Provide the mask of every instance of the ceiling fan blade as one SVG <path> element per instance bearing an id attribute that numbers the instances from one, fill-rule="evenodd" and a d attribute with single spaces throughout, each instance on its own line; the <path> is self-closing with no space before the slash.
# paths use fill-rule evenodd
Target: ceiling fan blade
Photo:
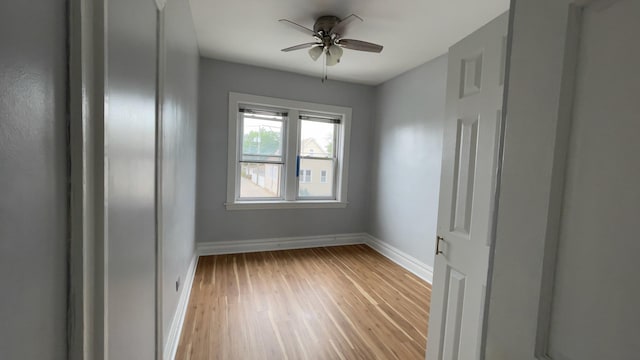
<path id="1" fill-rule="evenodd" d="M 313 30 L 301 25 L 286 19 L 280 19 L 279 22 L 284 23 L 285 23 L 291 26 L 295 29 L 304 33 L 311 36 L 317 36 L 317 35 Z"/>
<path id="2" fill-rule="evenodd" d="M 351 14 L 343 19 L 332 28 L 330 32 L 330 35 L 337 34 L 342 34 L 348 24 L 352 22 L 356 19 L 359 19 L 361 22 L 365 20 L 354 14 Z"/>
<path id="3" fill-rule="evenodd" d="M 351 39 L 339 39 L 338 44 L 344 48 L 354 50 L 372 52 L 380 53 L 383 49 L 383 46 L 376 44 L 364 41 Z"/>
<path id="4" fill-rule="evenodd" d="M 308 43 L 306 43 L 297 45 L 282 49 L 281 51 L 286 52 L 298 50 L 307 48 L 311 47 L 315 45 L 321 45 L 320 43 L 312 42 Z"/>

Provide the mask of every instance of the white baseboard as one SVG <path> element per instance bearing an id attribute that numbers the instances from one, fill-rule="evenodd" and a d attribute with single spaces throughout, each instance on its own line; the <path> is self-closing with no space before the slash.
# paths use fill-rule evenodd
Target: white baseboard
<path id="1" fill-rule="evenodd" d="M 368 234 L 365 234 L 366 238 L 366 244 L 378 252 L 394 262 L 422 279 L 430 284 L 433 282 L 433 268 L 410 255 Z"/>
<path id="2" fill-rule="evenodd" d="M 172 320 L 169 330 L 167 341 L 164 347 L 163 359 L 168 360 L 172 360 L 175 358 L 186 313 L 187 312 L 188 304 L 199 256 L 196 252 L 191 260 L 182 288 L 179 298 L 175 313 Z"/>
<path id="3" fill-rule="evenodd" d="M 279 238 L 246 240 L 200 243 L 197 244 L 197 252 L 199 256 L 256 252 L 321 247 L 360 244 L 366 244 L 378 252 L 417 276 L 431 284 L 433 280 L 433 268 L 410 255 L 366 233 L 353 233 L 351 234 L 345 234 Z"/>
<path id="4" fill-rule="evenodd" d="M 360 233 L 352 234 L 323 235 L 317 236 L 294 237 L 263 239 L 200 243 L 197 244 L 197 251 L 200 256 L 207 255 L 213 255 L 267 251 L 296 249 L 345 245 L 364 244 L 368 235 Z"/>

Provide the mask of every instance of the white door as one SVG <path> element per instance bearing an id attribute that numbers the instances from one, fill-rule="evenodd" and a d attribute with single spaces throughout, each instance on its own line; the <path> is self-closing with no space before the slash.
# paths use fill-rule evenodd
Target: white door
<path id="1" fill-rule="evenodd" d="M 448 58 L 447 96 L 442 171 L 438 221 L 438 251 L 436 255 L 427 352 L 427 360 L 479 359 L 482 322 L 486 285 L 497 163 L 498 143 L 502 106 L 504 61 L 508 16 L 504 14 L 450 48 Z"/>
<path id="2" fill-rule="evenodd" d="M 509 99 L 504 170 L 509 176 L 503 176 L 502 187 L 510 190 L 504 202 L 501 195 L 487 349 L 486 359 L 609 360 L 640 360 L 640 239 L 638 235 L 640 220 L 640 56 L 640 0 L 601 0 L 576 2 L 577 7 L 541 5 L 539 0 L 530 0 L 516 8 Z M 547 20 L 548 32 L 562 39 L 565 29 L 569 29 L 565 45 L 551 38 L 545 41 L 529 32 L 542 19 Z M 536 167 L 538 173 L 552 174 L 546 178 L 533 174 L 527 183 L 514 175 L 522 170 L 525 163 Z M 537 193 L 546 187 L 548 200 L 539 195 L 538 200 L 513 202 L 521 191 Z M 558 149 L 553 157 L 548 150 L 531 152 L 530 142 L 544 144 L 546 138 L 557 139 L 550 148 Z M 560 114 L 554 124 L 548 117 L 530 113 L 522 109 L 533 104 L 542 111 Z M 525 61 L 524 52 L 537 53 L 537 64 L 545 64 L 544 69 Z M 566 61 L 561 68 L 556 60 L 564 54 Z M 525 75 L 533 72 L 540 78 L 533 80 Z M 530 234 L 539 234 L 524 241 L 519 239 Z M 545 201 L 547 209 L 535 207 Z M 561 77 L 567 80 L 564 84 L 556 83 Z M 518 284 L 518 290 L 506 290 Z"/>

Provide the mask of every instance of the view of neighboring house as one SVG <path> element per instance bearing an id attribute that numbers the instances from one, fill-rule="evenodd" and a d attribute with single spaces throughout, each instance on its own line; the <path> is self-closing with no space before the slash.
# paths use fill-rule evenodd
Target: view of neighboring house
<path id="1" fill-rule="evenodd" d="M 250 163 L 242 165 L 241 190 L 241 197 L 246 198 L 263 198 L 280 197 L 280 170 L 283 166 L 276 164 L 266 164 Z"/>
<path id="2" fill-rule="evenodd" d="M 300 152 L 301 156 L 298 178 L 299 184 L 298 193 L 299 197 L 333 197 L 334 177 L 334 166 L 335 162 L 330 153 L 313 138 L 307 138 L 302 140 Z M 241 188 L 241 197 L 246 198 L 267 198 L 280 197 L 281 171 L 283 165 L 266 163 L 244 163 L 242 167 Z"/>
<path id="3" fill-rule="evenodd" d="M 333 184 L 334 160 L 329 152 L 321 147 L 315 139 L 311 138 L 307 138 L 302 141 L 300 154 L 304 157 L 314 157 L 314 159 L 304 158 L 300 160 L 299 183 L 299 196 L 304 197 L 333 197 Z"/>

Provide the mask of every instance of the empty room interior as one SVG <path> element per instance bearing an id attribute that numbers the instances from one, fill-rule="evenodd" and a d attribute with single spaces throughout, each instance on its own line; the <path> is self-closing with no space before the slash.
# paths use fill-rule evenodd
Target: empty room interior
<path id="1" fill-rule="evenodd" d="M 639 241 L 636 229 L 640 216 L 640 141 L 640 73 L 640 2 L 633 0 L 404 0 L 400 1 L 188 0 L 33 0 L 0 4 L 0 269 L 8 282 L 0 294 L 0 359 L 221 359 L 634 360 L 640 355 Z"/>

